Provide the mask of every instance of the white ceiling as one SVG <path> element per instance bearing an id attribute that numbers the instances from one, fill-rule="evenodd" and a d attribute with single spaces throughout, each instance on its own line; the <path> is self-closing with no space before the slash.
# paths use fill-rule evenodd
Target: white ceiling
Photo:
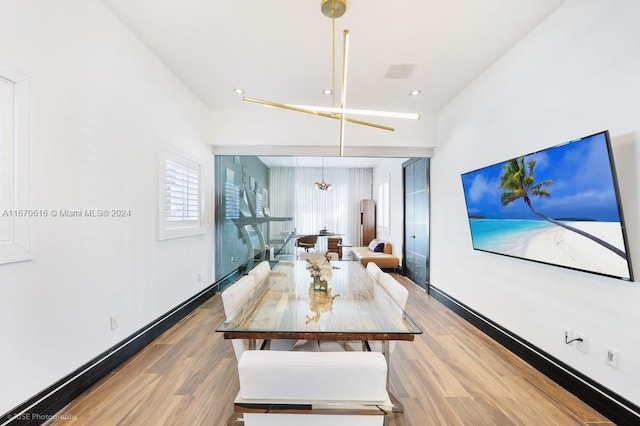
<path id="1" fill-rule="evenodd" d="M 181 81 L 211 109 L 255 109 L 261 106 L 242 102 L 232 89 L 243 88 L 248 96 L 293 104 L 331 106 L 331 98 L 321 94 L 323 89 L 331 87 L 331 20 L 320 13 L 320 0 L 101 0 Z M 342 29 L 349 28 L 351 40 L 347 107 L 426 113 L 435 113 L 565 1 L 562 0 L 349 0 L 347 13 L 336 21 L 338 36 L 337 50 L 339 87 Z M 416 64 L 408 79 L 384 79 L 387 67 L 398 64 Z M 423 90 L 418 97 L 407 96 L 411 89 Z"/>

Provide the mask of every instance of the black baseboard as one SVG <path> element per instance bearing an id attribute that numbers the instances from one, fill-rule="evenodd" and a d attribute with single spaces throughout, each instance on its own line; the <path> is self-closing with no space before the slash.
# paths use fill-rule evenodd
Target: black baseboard
<path id="1" fill-rule="evenodd" d="M 437 300 L 523 360 L 573 394 L 616 424 L 621 426 L 628 425 L 640 425 L 640 408 L 636 405 L 559 360 L 470 308 L 436 287 L 430 284 L 428 286 L 430 296 Z"/>
<path id="2" fill-rule="evenodd" d="M 82 366 L 70 374 L 0 417 L 0 426 L 23 426 L 39 425 L 48 421 L 58 419 L 57 415 L 62 409 L 120 365 L 124 363 L 158 337 L 193 311 L 216 293 L 225 283 L 234 281 L 238 275 L 237 271 L 213 284 L 144 327 Z"/>

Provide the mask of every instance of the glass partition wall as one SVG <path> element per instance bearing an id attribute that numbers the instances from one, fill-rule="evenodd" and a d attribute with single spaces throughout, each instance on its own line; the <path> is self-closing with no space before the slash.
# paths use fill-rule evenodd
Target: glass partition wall
<path id="1" fill-rule="evenodd" d="M 297 237 L 305 235 L 319 235 L 315 251 L 327 251 L 327 236 L 340 236 L 345 244 L 358 243 L 360 239 L 360 200 L 373 198 L 372 189 L 373 163 L 356 162 L 351 166 L 342 164 L 336 168 L 336 159 L 315 159 L 315 164 L 307 162 L 303 164 L 292 157 L 287 162 L 268 157 L 246 156 L 215 156 L 216 172 L 216 252 L 216 280 L 221 279 L 238 269 L 242 271 L 252 267 L 255 262 L 265 259 L 293 259 L 296 254 L 295 244 Z M 316 183 L 330 183 L 330 189 L 316 189 Z"/>

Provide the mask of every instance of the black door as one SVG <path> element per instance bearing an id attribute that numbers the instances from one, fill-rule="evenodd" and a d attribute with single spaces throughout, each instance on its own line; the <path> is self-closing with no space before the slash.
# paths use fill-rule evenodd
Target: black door
<path id="1" fill-rule="evenodd" d="M 404 250 L 403 257 L 404 275 L 420 286 L 426 289 L 429 278 L 429 158 L 418 158 L 409 160 L 403 163 L 404 177 Z"/>

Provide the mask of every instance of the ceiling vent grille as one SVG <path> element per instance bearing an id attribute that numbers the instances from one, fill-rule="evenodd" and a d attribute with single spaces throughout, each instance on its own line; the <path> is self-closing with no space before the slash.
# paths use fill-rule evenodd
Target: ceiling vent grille
<path id="1" fill-rule="evenodd" d="M 407 79 L 413 70 L 415 66 L 414 64 L 399 64 L 395 65 L 390 65 L 384 77 L 386 79 Z"/>

